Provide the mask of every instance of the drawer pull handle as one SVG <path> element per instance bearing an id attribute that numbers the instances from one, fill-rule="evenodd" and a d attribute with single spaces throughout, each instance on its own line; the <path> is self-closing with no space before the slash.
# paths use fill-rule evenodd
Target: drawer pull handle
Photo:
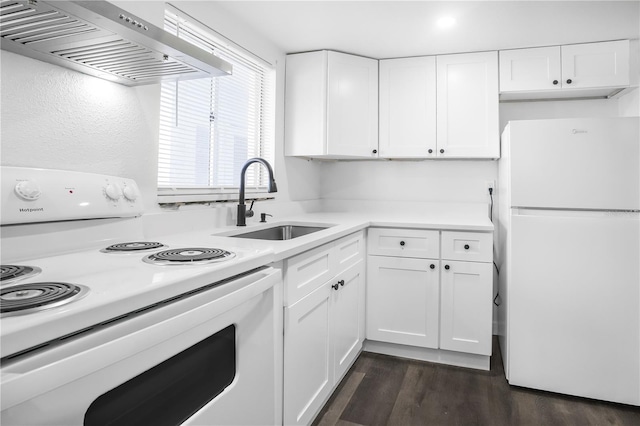
<path id="1" fill-rule="evenodd" d="M 339 282 L 338 280 L 338 284 L 341 286 L 344 286 L 345 282 L 344 280 L 340 280 Z"/>
<path id="2" fill-rule="evenodd" d="M 405 241 L 400 241 L 400 246 L 405 246 Z"/>
<path id="3" fill-rule="evenodd" d="M 571 84 L 572 82 L 572 80 L 571 79 L 567 79 L 566 83 L 567 81 L 567 84 Z"/>
<path id="4" fill-rule="evenodd" d="M 335 290 L 338 290 L 339 288 L 339 284 L 337 283 L 333 285 L 330 286 Z"/>
<path id="5" fill-rule="evenodd" d="M 430 269 L 433 269 L 431 270 L 435 269 L 435 264 L 430 264 Z"/>
<path id="6" fill-rule="evenodd" d="M 470 248 L 471 247 L 467 244 L 465 244 L 464 247 L 465 250 L 469 250 Z"/>
<path id="7" fill-rule="evenodd" d="M 445 268 L 447 270 L 451 269 L 450 268 L 450 266 L 449 265 L 445 265 L 444 269 Z"/>
<path id="8" fill-rule="evenodd" d="M 558 80 L 553 80 L 553 84 L 556 85 L 559 83 Z"/>

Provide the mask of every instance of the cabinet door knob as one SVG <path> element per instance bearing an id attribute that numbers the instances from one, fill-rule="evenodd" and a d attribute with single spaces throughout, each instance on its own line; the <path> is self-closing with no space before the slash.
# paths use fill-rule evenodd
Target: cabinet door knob
<path id="1" fill-rule="evenodd" d="M 444 149 L 440 149 L 440 153 L 444 153 L 446 151 Z"/>
<path id="2" fill-rule="evenodd" d="M 405 241 L 400 241 L 400 246 L 405 246 Z"/>
<path id="3" fill-rule="evenodd" d="M 373 149 L 372 152 L 373 154 L 377 154 L 378 150 L 377 152 L 377 149 Z"/>
<path id="4" fill-rule="evenodd" d="M 435 269 L 435 264 L 430 264 L 430 269 Z"/>
<path id="5" fill-rule="evenodd" d="M 567 79 L 566 82 L 567 84 L 571 84 L 572 82 L 572 80 L 571 79 Z"/>
<path id="6" fill-rule="evenodd" d="M 464 247 L 465 250 L 469 250 L 470 246 L 467 244 L 465 244 Z"/>
<path id="7" fill-rule="evenodd" d="M 553 85 L 556 85 L 560 82 L 558 80 L 553 80 Z"/>
<path id="8" fill-rule="evenodd" d="M 340 286 L 344 286 L 345 282 L 344 280 L 339 280 L 338 283 Z"/>
<path id="9" fill-rule="evenodd" d="M 433 153 L 433 149 L 428 149 L 428 153 L 431 154 Z"/>
<path id="10" fill-rule="evenodd" d="M 338 290 L 339 288 L 339 284 L 337 283 L 333 285 L 330 286 L 335 290 Z"/>
<path id="11" fill-rule="evenodd" d="M 450 266 L 449 265 L 445 265 L 444 269 L 445 268 L 447 270 L 451 269 L 450 268 Z"/>

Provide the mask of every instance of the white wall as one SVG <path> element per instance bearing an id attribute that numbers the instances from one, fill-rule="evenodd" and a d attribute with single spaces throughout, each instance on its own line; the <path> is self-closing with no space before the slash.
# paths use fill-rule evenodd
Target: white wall
<path id="1" fill-rule="evenodd" d="M 158 139 L 160 85 L 156 84 L 134 88 L 130 88 L 53 65 L 14 54 L 3 50 L 0 57 L 1 87 L 1 165 L 65 169 L 122 176 L 135 179 L 140 186 L 147 214 L 164 212 L 156 202 L 157 143 Z M 284 54 L 246 26 L 216 8 L 216 3 L 179 2 L 180 8 L 271 63 L 277 68 L 276 97 L 277 106 L 275 135 L 276 145 L 275 169 L 279 192 L 274 196 L 282 206 L 269 202 L 270 211 L 282 210 L 284 205 L 295 208 L 298 202 L 316 200 L 320 193 L 317 166 L 300 159 L 284 159 L 283 151 Z M 160 26 L 165 3 L 155 1 L 135 2 L 126 1 L 116 4 Z M 219 226 L 232 223 L 236 205 L 218 203 L 212 206 L 189 207 L 191 218 L 195 217 L 193 209 L 200 209 L 203 220 L 214 220 Z"/>
<path id="2" fill-rule="evenodd" d="M 442 202 L 489 202 L 485 188 L 486 181 L 497 180 L 497 162 L 488 160 L 426 160 L 424 161 L 391 161 L 333 162 L 323 164 L 321 193 L 323 198 L 342 200 L 411 201 Z"/>
<path id="3" fill-rule="evenodd" d="M 63 169 L 123 176 L 135 179 L 141 188 L 146 206 L 153 206 L 157 157 L 157 114 L 150 106 L 159 103 L 159 91 L 153 86 L 133 89 L 2 50 L 0 54 L 1 100 L 1 141 L 2 165 Z"/>
<path id="4" fill-rule="evenodd" d="M 619 116 L 640 116 L 640 89 L 636 89 L 619 99 Z"/>

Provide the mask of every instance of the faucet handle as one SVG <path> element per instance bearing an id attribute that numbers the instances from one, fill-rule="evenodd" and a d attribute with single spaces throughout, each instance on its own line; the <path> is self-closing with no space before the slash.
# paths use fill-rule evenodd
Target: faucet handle
<path id="1" fill-rule="evenodd" d="M 245 216 L 246 217 L 253 217 L 254 215 L 253 207 L 255 200 L 256 199 L 252 200 L 249 209 L 246 211 Z"/>
<path id="2" fill-rule="evenodd" d="M 273 216 L 273 215 L 265 213 L 261 213 L 261 218 L 260 223 L 266 223 L 266 216 L 274 217 Z"/>

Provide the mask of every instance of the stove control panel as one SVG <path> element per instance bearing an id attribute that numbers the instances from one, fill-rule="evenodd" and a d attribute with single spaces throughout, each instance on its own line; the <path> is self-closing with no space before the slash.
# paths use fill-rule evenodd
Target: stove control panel
<path id="1" fill-rule="evenodd" d="M 1 204 L 0 221 L 1 225 L 74 220 L 139 216 L 144 212 L 137 185 L 132 179 L 91 173 L 46 169 L 1 166 L 0 186 Z"/>

